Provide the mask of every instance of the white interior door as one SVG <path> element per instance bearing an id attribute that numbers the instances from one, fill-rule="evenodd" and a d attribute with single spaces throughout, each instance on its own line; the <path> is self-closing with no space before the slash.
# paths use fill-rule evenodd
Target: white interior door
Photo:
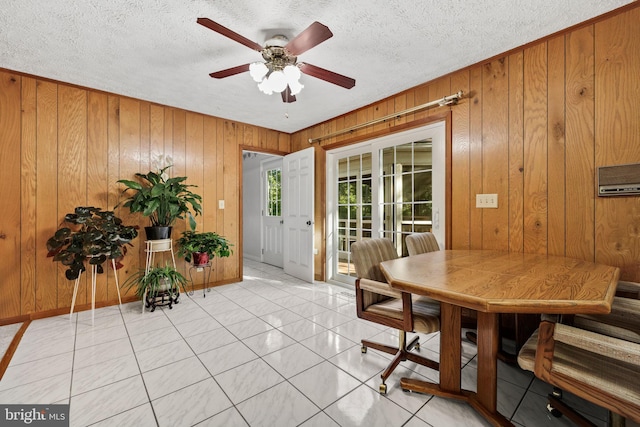
<path id="1" fill-rule="evenodd" d="M 313 260 L 314 234 L 314 148 L 312 147 L 286 156 L 283 161 L 282 180 L 284 235 L 284 272 L 312 284 L 314 276 Z"/>
<path id="2" fill-rule="evenodd" d="M 263 201 L 262 216 L 263 243 L 262 258 L 263 262 L 279 267 L 283 267 L 283 221 L 281 209 L 282 203 L 281 178 L 282 162 L 282 158 L 277 158 L 273 160 L 264 161 L 261 166 L 261 192 Z"/>

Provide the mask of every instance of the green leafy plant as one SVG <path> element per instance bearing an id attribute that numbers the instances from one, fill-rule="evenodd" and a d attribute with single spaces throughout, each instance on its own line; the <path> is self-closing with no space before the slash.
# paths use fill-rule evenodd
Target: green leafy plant
<path id="1" fill-rule="evenodd" d="M 191 207 L 196 216 L 202 213 L 201 204 L 202 200 L 201 196 L 192 192 L 190 188 L 196 186 L 185 184 L 187 177 L 177 177 L 169 178 L 166 171 L 172 166 L 170 165 L 156 171 L 151 171 L 146 174 L 136 173 L 135 175 L 140 181 L 123 179 L 116 181 L 126 186 L 122 193 L 130 196 L 115 207 L 121 206 L 129 208 L 132 213 L 140 212 L 144 216 L 149 217 L 152 226 L 171 226 L 178 219 L 183 219 Z"/>
<path id="2" fill-rule="evenodd" d="M 214 232 L 199 232 L 192 230 L 183 232 L 181 237 L 176 242 L 179 247 L 178 251 L 178 255 L 185 258 L 186 262 L 192 262 L 192 253 L 207 253 L 210 259 L 215 256 L 222 257 L 228 257 L 234 252 L 229 248 L 232 246 L 225 237 L 221 236 Z"/>
<path id="3" fill-rule="evenodd" d="M 166 265 L 163 267 L 151 267 L 147 273 L 144 269 L 133 274 L 120 286 L 127 291 L 135 287 L 135 295 L 142 298 L 147 294 L 147 300 L 155 298 L 162 293 L 167 292 L 174 294 L 179 294 L 179 288 L 185 289 L 187 279 L 178 271 L 172 266 Z"/>
<path id="4" fill-rule="evenodd" d="M 76 207 L 73 213 L 66 214 L 61 225 L 65 225 L 57 230 L 55 234 L 47 240 L 48 257 L 53 257 L 53 261 L 58 261 L 68 267 L 64 274 L 68 280 L 76 280 L 82 272 L 86 271 L 85 262 L 97 266 L 97 273 L 104 273 L 103 263 L 108 260 L 115 260 L 116 270 L 122 267 L 121 261 L 127 252 L 127 245 L 131 246 L 130 242 L 138 235 L 137 226 L 124 226 L 121 219 L 116 216 L 113 211 L 103 211 L 99 208 L 91 207 Z"/>

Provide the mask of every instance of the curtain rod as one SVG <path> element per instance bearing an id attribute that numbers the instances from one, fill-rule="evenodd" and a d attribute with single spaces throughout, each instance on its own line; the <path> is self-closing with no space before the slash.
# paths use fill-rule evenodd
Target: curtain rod
<path id="1" fill-rule="evenodd" d="M 319 137 L 313 138 L 309 138 L 308 141 L 310 144 L 334 137 L 342 134 L 349 133 L 362 128 L 386 121 L 390 119 L 398 118 L 404 115 L 424 109 L 437 105 L 440 106 L 455 105 L 462 96 L 464 92 L 460 91 L 455 94 L 443 97 L 443 98 L 423 104 L 398 112 L 363 123 L 356 125 Z"/>

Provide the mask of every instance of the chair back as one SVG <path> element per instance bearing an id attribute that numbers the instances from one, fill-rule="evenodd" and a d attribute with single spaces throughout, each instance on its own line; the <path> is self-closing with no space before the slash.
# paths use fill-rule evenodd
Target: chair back
<path id="1" fill-rule="evenodd" d="M 518 355 L 518 362 L 523 369 L 530 370 L 539 378 L 555 387 L 565 390 L 622 416 L 640 423 L 640 384 L 637 379 L 640 378 L 640 300 L 629 298 L 614 297 L 610 314 L 578 314 L 569 318 L 571 324 L 555 323 L 555 319 L 544 315 L 539 328 L 527 342 Z M 568 404 L 557 402 L 557 398 L 550 395 L 550 404 L 569 417 L 579 416 Z"/>
<path id="2" fill-rule="evenodd" d="M 415 233 L 411 234 L 406 237 L 406 243 L 409 256 L 415 255 L 423 253 L 431 252 L 440 250 L 440 248 L 436 238 L 434 234 L 430 232 L 426 232 L 422 233 Z"/>
<path id="3" fill-rule="evenodd" d="M 616 295 L 620 297 L 629 298 L 639 300 L 640 298 L 640 283 L 635 282 L 623 281 L 619 281 L 616 290 Z"/>
<path id="4" fill-rule="evenodd" d="M 579 314 L 574 316 L 572 324 L 576 327 L 612 337 L 640 344 L 640 300 L 631 298 L 625 298 L 616 296 L 613 301 L 610 313 L 605 315 L 589 314 Z"/>
<path id="5" fill-rule="evenodd" d="M 379 267 L 379 262 L 399 258 L 396 249 L 392 241 L 386 238 L 375 238 L 356 241 L 351 246 L 351 252 L 356 272 L 358 278 L 363 278 L 386 283 L 387 281 Z"/>

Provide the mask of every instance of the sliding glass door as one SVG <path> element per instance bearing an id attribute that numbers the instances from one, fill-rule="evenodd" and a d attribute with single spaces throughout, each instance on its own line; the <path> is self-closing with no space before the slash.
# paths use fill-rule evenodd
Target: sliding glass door
<path id="1" fill-rule="evenodd" d="M 372 237 L 372 196 L 371 153 L 363 153 L 342 157 L 337 160 L 337 254 L 338 263 L 337 265 L 338 275 L 356 276 L 351 259 L 350 246 L 354 241 Z"/>
<path id="2" fill-rule="evenodd" d="M 431 231 L 433 223 L 432 218 L 432 140 L 422 140 L 393 146 L 381 149 L 380 164 L 381 173 L 380 180 L 380 203 L 382 217 L 381 224 L 381 235 L 391 239 L 395 242 L 399 255 L 407 256 L 405 238 L 409 233 Z"/>
<path id="3" fill-rule="evenodd" d="M 444 224 L 440 224 L 439 217 L 444 218 L 444 177 L 445 173 L 444 142 L 444 123 L 437 123 L 423 128 L 376 140 L 344 149 L 327 152 L 327 274 L 330 279 L 352 284 L 356 275 L 351 258 L 350 246 L 354 241 L 374 237 L 386 237 L 392 239 L 400 257 L 407 254 L 405 240 L 407 235 L 414 232 L 433 231 L 444 248 Z"/>

